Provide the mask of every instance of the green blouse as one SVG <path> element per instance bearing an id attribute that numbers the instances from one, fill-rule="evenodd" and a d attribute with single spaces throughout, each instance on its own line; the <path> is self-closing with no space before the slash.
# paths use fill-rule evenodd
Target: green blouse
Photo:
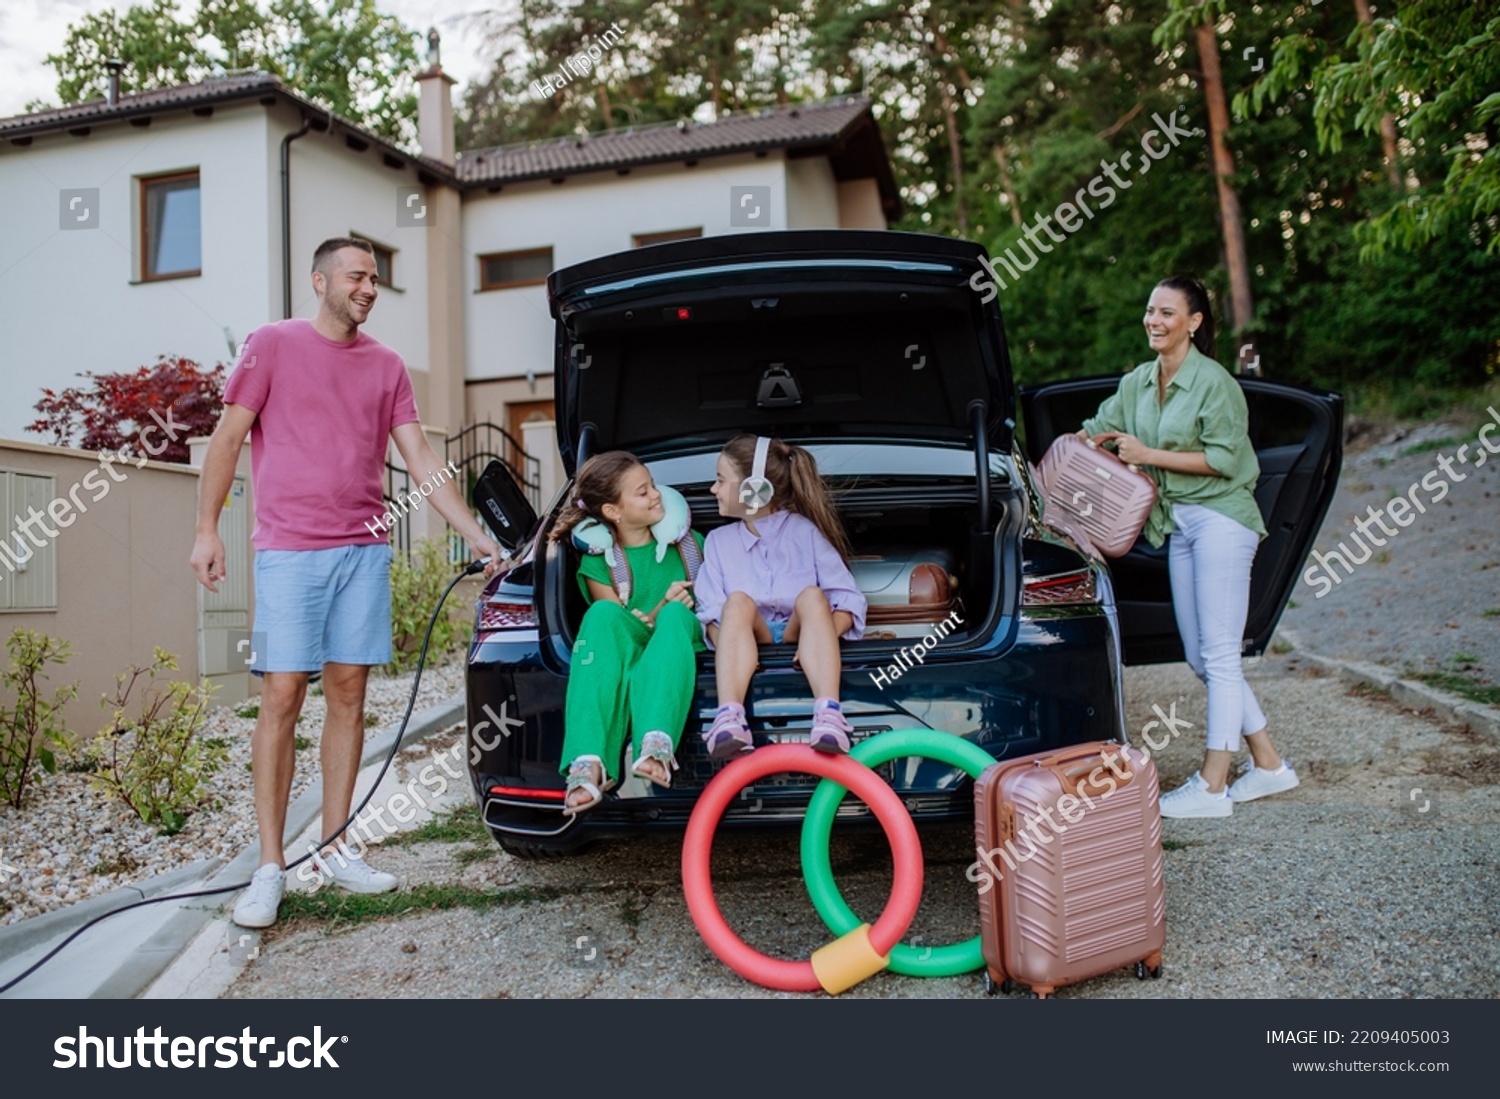
<path id="1" fill-rule="evenodd" d="M 1123 377 L 1118 388 L 1082 426 L 1090 436 L 1109 431 L 1133 434 L 1147 447 L 1180 452 L 1203 452 L 1209 465 L 1223 476 L 1216 477 L 1143 466 L 1158 484 L 1158 499 L 1142 533 L 1153 547 L 1162 545 L 1174 528 L 1170 509 L 1174 503 L 1199 504 L 1228 516 L 1264 538 L 1267 532 L 1253 494 L 1260 468 L 1248 435 L 1248 414 L 1244 395 L 1238 383 L 1222 366 L 1190 345 L 1188 354 L 1167 387 L 1165 403 L 1158 400 L 1159 358 L 1142 364 Z"/>
<path id="2" fill-rule="evenodd" d="M 686 579 L 681 553 L 675 546 L 669 546 L 661 562 L 656 561 L 657 544 L 654 540 L 642 546 L 624 548 L 632 579 L 631 599 L 625 604 L 627 608 L 649 614 L 660 603 L 672 582 Z M 591 579 L 606 586 L 612 585 L 609 567 L 603 555 L 580 554 L 581 559 L 577 574 L 578 583 L 587 602 L 594 602 L 585 580 Z M 703 536 L 693 530 L 692 536 L 698 544 L 701 556 L 704 541 Z M 695 640 L 695 651 L 705 651 L 701 636 Z"/>

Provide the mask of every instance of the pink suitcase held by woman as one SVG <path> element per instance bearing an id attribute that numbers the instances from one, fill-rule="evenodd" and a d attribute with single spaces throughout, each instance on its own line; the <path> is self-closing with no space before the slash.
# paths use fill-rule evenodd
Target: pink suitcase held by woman
<path id="1" fill-rule="evenodd" d="M 1155 504 L 1158 489 L 1151 477 L 1097 445 L 1103 434 L 1087 441 L 1066 433 L 1056 439 L 1045 454 L 1039 468 L 1041 488 L 1048 514 L 1060 513 L 1066 524 L 1084 529 L 1090 543 L 1105 557 L 1120 557 L 1130 550 L 1143 528 Z"/>
<path id="2" fill-rule="evenodd" d="M 976 844 L 980 862 L 981 935 L 987 992 L 1016 981 L 1029 986 L 1037 997 L 1048 997 L 1059 987 L 1134 964 L 1138 977 L 1159 976 L 1165 937 L 1163 860 L 1157 767 L 1139 750 L 1110 741 L 1089 743 L 1001 762 L 987 769 L 975 784 Z"/>

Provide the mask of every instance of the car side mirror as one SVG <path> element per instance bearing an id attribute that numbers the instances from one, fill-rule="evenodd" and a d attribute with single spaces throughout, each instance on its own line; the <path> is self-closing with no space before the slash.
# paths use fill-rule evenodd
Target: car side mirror
<path id="1" fill-rule="evenodd" d="M 528 539 L 536 527 L 538 515 L 510 470 L 499 459 L 492 459 L 478 477 L 471 495 L 471 502 L 499 543 L 510 551 L 514 551 Z"/>

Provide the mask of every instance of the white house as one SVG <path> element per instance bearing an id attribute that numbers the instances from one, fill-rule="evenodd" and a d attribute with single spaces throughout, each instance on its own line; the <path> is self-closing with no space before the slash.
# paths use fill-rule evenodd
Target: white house
<path id="1" fill-rule="evenodd" d="M 426 424 L 445 437 L 489 420 L 550 459 L 552 332 L 543 282 L 549 270 L 633 246 L 689 236 L 783 228 L 883 228 L 901 211 L 893 176 L 868 100 L 854 98 L 724 118 L 711 124 L 668 124 L 457 154 L 449 88 L 434 51 L 419 81 L 421 155 L 413 156 L 296 94 L 271 75 L 239 75 L 0 120 L 0 438 L 22 438 L 42 389 L 80 384 L 77 373 L 132 370 L 167 354 L 225 363 L 253 327 L 286 316 L 310 316 L 316 307 L 308 273 L 315 244 L 332 235 L 357 235 L 375 244 L 386 286 L 365 330 L 403 354 Z"/>

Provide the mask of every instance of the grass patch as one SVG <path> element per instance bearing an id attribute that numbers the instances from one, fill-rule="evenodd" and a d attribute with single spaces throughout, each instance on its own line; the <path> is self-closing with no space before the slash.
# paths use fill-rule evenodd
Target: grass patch
<path id="1" fill-rule="evenodd" d="M 1285 655 L 1295 650 L 1292 645 L 1284 640 L 1277 638 L 1271 643 L 1271 652 L 1276 655 Z"/>
<path id="2" fill-rule="evenodd" d="M 407 846 L 419 843 L 432 842 L 456 843 L 477 842 L 493 845 L 494 841 L 479 817 L 476 809 L 470 805 L 462 805 L 434 816 L 415 829 L 397 834 L 385 840 L 383 846 Z"/>
<path id="3" fill-rule="evenodd" d="M 377 715 L 369 713 L 365 713 L 363 720 L 366 729 L 374 727 L 379 724 L 379 719 Z"/>
<path id="4" fill-rule="evenodd" d="M 1465 675 L 1454 671 L 1409 672 L 1406 677 L 1485 705 L 1500 706 L 1500 685 L 1488 683 L 1478 677 Z"/>
<path id="5" fill-rule="evenodd" d="M 1440 439 L 1431 440 L 1413 445 L 1400 451 L 1400 457 L 1406 457 L 1457 446 L 1462 440 L 1452 437 L 1445 437 Z"/>
<path id="6" fill-rule="evenodd" d="M 1481 659 L 1478 655 L 1465 652 L 1456 652 L 1450 660 L 1454 663 L 1476 663 Z"/>
<path id="7" fill-rule="evenodd" d="M 310 738 L 297 734 L 294 738 L 294 749 L 297 751 L 302 751 L 312 746 L 314 742 Z"/>
<path id="8" fill-rule="evenodd" d="M 1482 612 L 1482 616 L 1487 618 L 1500 617 L 1500 607 L 1490 608 Z"/>
<path id="9" fill-rule="evenodd" d="M 237 717 L 248 719 L 254 719 L 258 717 L 259 711 L 259 707 L 258 703 L 248 703 L 234 711 Z"/>
<path id="10" fill-rule="evenodd" d="M 115 855 L 112 859 L 102 860 L 90 868 L 91 873 L 104 875 L 127 874 L 132 873 L 141 867 L 139 863 L 129 852 L 122 852 Z"/>
<path id="11" fill-rule="evenodd" d="M 1162 845 L 1164 852 L 1176 851 L 1184 849 L 1194 845 L 1193 843 L 1186 841 L 1181 841 L 1169 839 L 1162 839 Z"/>
<path id="12" fill-rule="evenodd" d="M 549 901 L 564 895 L 564 890 L 552 887 L 524 886 L 506 889 L 483 889 L 465 886 L 427 884 L 398 892 L 374 895 L 351 894 L 337 889 L 321 889 L 312 894 L 290 890 L 282 902 L 280 919 L 284 924 L 298 919 L 328 923 L 330 928 L 356 925 L 369 920 L 396 917 L 419 911 L 441 911 L 462 908 L 482 910 Z"/>

